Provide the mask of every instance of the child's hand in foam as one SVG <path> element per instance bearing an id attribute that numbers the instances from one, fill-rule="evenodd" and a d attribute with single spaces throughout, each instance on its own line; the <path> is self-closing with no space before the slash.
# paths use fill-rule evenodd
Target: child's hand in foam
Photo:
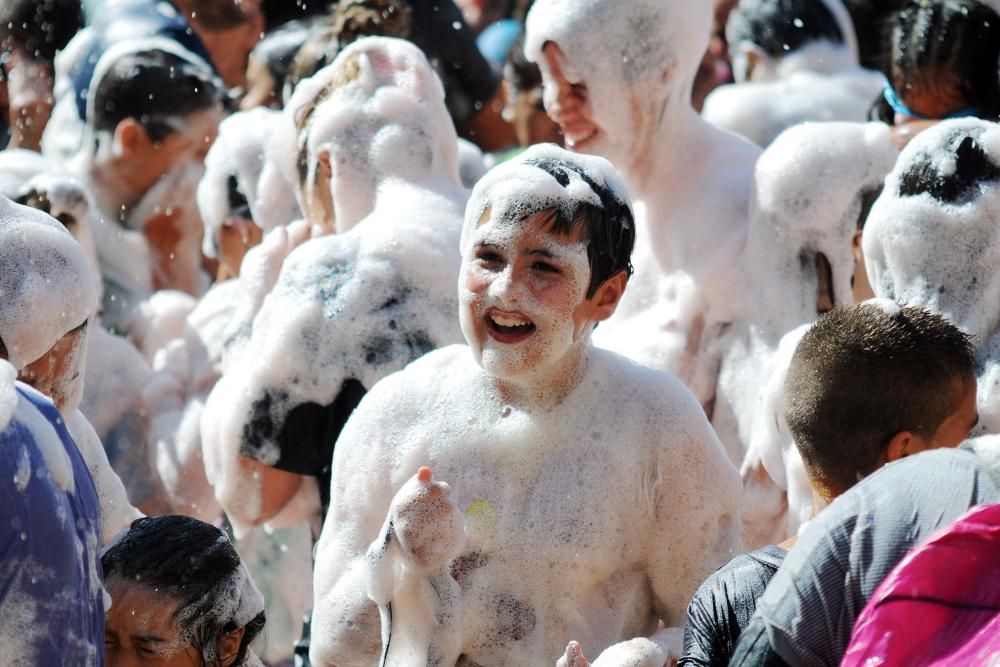
<path id="1" fill-rule="evenodd" d="M 414 567 L 429 574 L 438 572 L 452 559 L 458 555 L 464 543 L 464 522 L 462 513 L 451 499 L 451 490 L 447 484 L 433 481 L 431 469 L 423 466 L 400 490 L 393 499 L 389 511 L 394 532 L 404 556 Z"/>
<path id="2" fill-rule="evenodd" d="M 646 638 L 638 638 L 616 644 L 604 650 L 594 662 L 590 663 L 584 655 L 580 646 L 577 642 L 570 642 L 563 657 L 557 663 L 557 667 L 664 667 L 667 663 L 668 657 L 661 647 L 651 640 Z"/>

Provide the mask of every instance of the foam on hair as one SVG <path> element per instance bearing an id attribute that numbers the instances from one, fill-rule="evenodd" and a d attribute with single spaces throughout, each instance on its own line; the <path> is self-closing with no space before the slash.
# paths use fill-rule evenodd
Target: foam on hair
<path id="1" fill-rule="evenodd" d="M 995 269 L 1000 263 L 1000 229 L 995 222 L 1000 218 L 1000 130 L 994 124 L 974 119 L 945 121 L 917 136 L 903 151 L 869 217 L 864 236 L 864 249 L 869 277 L 875 294 L 910 305 L 919 305 L 941 313 L 973 336 L 980 346 L 1000 328 L 1000 294 L 1000 276 Z"/>
<path id="2" fill-rule="evenodd" d="M 197 197 L 198 207 L 205 227 L 203 252 L 210 257 L 216 256 L 218 235 L 232 208 L 230 180 L 235 179 L 236 192 L 245 199 L 254 223 L 266 232 L 289 223 L 299 214 L 292 190 L 285 188 L 261 188 L 260 181 L 268 162 L 266 146 L 276 126 L 283 121 L 281 112 L 258 108 L 233 114 L 220 123 L 218 136 L 205 158 L 205 173 L 198 185 Z"/>
<path id="3" fill-rule="evenodd" d="M 5 197 L 0 197 L 0 336 L 7 350 L 9 361 L 19 370 L 41 357 L 66 334 L 83 324 L 97 311 L 97 281 L 82 249 L 62 224 L 38 210 L 16 204 Z"/>
<path id="4" fill-rule="evenodd" d="M 454 183 L 459 183 L 456 132 L 444 104 L 444 88 L 424 54 L 414 45 L 402 39 L 371 37 L 357 41 L 341 51 L 333 63 L 299 84 L 285 108 L 284 140 L 285 144 L 281 157 L 286 182 L 301 183 L 315 181 L 318 156 L 321 151 L 329 151 L 332 165 L 347 165 L 353 173 L 352 179 L 363 185 L 362 192 L 373 182 L 393 177 L 414 181 L 427 174 L 443 174 Z"/>
<path id="5" fill-rule="evenodd" d="M 547 43 L 554 42 L 564 51 L 575 68 L 588 77 L 608 77 L 623 78 L 631 83 L 639 82 L 674 60 L 678 61 L 681 79 L 693 81 L 700 59 L 708 44 L 712 21 L 712 8 L 709 2 L 683 0 L 539 0 L 533 4 L 527 18 L 525 53 L 530 60 L 538 63 L 542 58 L 542 50 Z"/>

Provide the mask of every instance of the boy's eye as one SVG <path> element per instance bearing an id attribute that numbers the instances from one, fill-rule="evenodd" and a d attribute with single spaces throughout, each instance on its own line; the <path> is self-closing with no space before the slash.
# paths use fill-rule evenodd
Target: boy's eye
<path id="1" fill-rule="evenodd" d="M 551 264 L 546 262 L 535 262 L 532 266 L 533 269 L 544 273 L 559 274 L 560 272 L 558 268 Z"/>
<path id="2" fill-rule="evenodd" d="M 495 252 L 488 250 L 482 250 L 476 253 L 476 259 L 486 265 L 497 265 L 502 262 L 502 258 Z"/>

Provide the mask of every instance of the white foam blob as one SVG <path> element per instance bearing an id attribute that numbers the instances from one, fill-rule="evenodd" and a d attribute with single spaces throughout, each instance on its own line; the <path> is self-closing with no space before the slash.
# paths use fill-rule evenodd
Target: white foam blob
<path id="1" fill-rule="evenodd" d="M 732 320 L 742 279 L 737 270 L 745 239 L 753 165 L 760 149 L 703 121 L 690 106 L 691 89 L 711 32 L 711 4 L 702 2 L 638 0 L 612 2 L 605 0 L 541 0 L 533 5 L 527 21 L 526 54 L 540 66 L 546 86 L 545 107 L 552 113 L 558 104 L 557 88 L 542 51 L 547 44 L 555 43 L 565 55 L 561 66 L 568 81 L 587 87 L 587 114 L 596 133 L 567 139 L 577 150 L 606 156 L 623 175 L 636 203 L 638 237 L 634 255 L 635 275 L 615 317 L 598 328 L 594 341 L 637 361 L 678 375 L 705 405 L 711 402 L 718 360 L 705 350 L 719 334 L 720 326 Z"/>
<path id="2" fill-rule="evenodd" d="M 455 316 L 461 221 L 467 194 L 458 181 L 455 132 L 444 104 L 442 86 L 422 53 L 405 41 L 373 38 L 356 42 L 301 90 L 323 89 L 340 73 L 341 81 L 314 113 L 304 140 L 311 156 L 329 150 L 333 167 L 330 184 L 336 206 L 339 235 L 309 239 L 309 227 L 300 224 L 276 229 L 243 260 L 240 282 L 244 295 L 231 324 L 236 342 L 224 362 L 224 375 L 209 397 L 201 425 L 206 471 L 220 501 L 232 516 L 253 516 L 259 499 L 259 482 L 245 477 L 237 467 L 239 450 L 250 424 L 260 442 L 255 443 L 264 462 L 277 460 L 276 437 L 292 408 L 305 403 L 329 405 L 352 378 L 367 387 L 431 349 L 462 340 Z M 266 420 L 273 432 L 259 427 Z"/>
<path id="3" fill-rule="evenodd" d="M 774 79 L 724 85 L 712 92 L 705 101 L 702 114 L 707 121 L 743 136 L 761 146 L 767 146 L 784 130 L 801 123 L 811 121 L 841 121 L 864 122 L 873 103 L 882 90 L 884 79 L 882 75 L 862 68 L 844 45 L 831 43 L 824 40 L 810 44 L 786 56 L 776 65 Z"/>
<path id="4" fill-rule="evenodd" d="M 8 359 L 19 370 L 46 354 L 62 337 L 88 320 L 97 310 L 97 285 L 83 250 L 62 224 L 40 211 L 16 204 L 4 197 L 0 197 L 0 337 L 8 350 Z"/>
<path id="5" fill-rule="evenodd" d="M 204 224 L 203 252 L 212 258 L 217 255 L 218 234 L 230 211 L 228 182 L 231 176 L 236 179 L 238 192 L 246 198 L 254 222 L 266 232 L 278 226 L 286 225 L 299 216 L 298 208 L 292 188 L 261 188 L 262 173 L 269 167 L 266 146 L 283 120 L 281 112 L 260 108 L 247 111 L 241 111 L 230 116 L 221 123 L 218 136 L 205 158 L 205 173 L 199 184 L 197 194 L 198 207 Z"/>
<path id="6" fill-rule="evenodd" d="M 589 656 L 623 640 L 652 634 L 660 617 L 668 625 L 682 625 L 689 597 L 700 581 L 737 548 L 736 508 L 740 483 L 695 399 L 673 377 L 640 367 L 606 351 L 591 350 L 583 377 L 568 396 L 552 409 L 536 409 L 532 404 L 510 405 L 495 391 L 495 380 L 478 365 L 467 346 L 453 346 L 429 354 L 373 387 L 349 421 L 334 456 L 332 503 L 317 551 L 312 656 L 317 664 L 362 662 L 378 657 L 379 625 L 374 603 L 368 603 L 368 547 L 378 539 L 395 494 L 422 465 L 431 466 L 435 479 L 451 485 L 453 499 L 465 517 L 465 549 L 450 570 L 461 586 L 462 653 L 479 664 L 550 664 L 563 654 L 568 638 L 578 639 Z"/>
<path id="7" fill-rule="evenodd" d="M 993 433 L 1000 430 L 1000 306 L 1000 278 L 994 268 L 1000 263 L 1000 230 L 995 221 L 1000 218 L 1000 131 L 995 124 L 974 119 L 944 121 L 914 138 L 902 153 L 896 167 L 886 183 L 886 189 L 873 208 L 864 237 L 866 264 L 875 294 L 905 305 L 921 306 L 946 316 L 951 322 L 973 336 L 979 364 L 978 407 L 981 421 L 976 433 Z"/>

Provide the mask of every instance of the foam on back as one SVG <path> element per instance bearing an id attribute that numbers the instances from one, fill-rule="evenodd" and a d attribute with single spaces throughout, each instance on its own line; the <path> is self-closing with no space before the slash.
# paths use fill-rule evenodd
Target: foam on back
<path id="1" fill-rule="evenodd" d="M 904 150 L 886 184 L 885 190 L 872 209 L 864 235 L 864 249 L 869 277 L 875 294 L 908 305 L 918 305 L 943 314 L 958 326 L 975 336 L 977 346 L 983 345 L 1000 327 L 1000 274 L 995 270 L 1000 263 L 1000 184 L 1000 128 L 991 123 L 974 119 L 945 121 L 917 136 Z"/>
<path id="2" fill-rule="evenodd" d="M 0 338 L 4 341 L 10 362 L 19 370 L 41 357 L 67 333 L 78 327 L 95 313 L 97 306 L 97 283 L 82 249 L 62 224 L 40 211 L 16 204 L 5 197 L 0 197 Z"/>

